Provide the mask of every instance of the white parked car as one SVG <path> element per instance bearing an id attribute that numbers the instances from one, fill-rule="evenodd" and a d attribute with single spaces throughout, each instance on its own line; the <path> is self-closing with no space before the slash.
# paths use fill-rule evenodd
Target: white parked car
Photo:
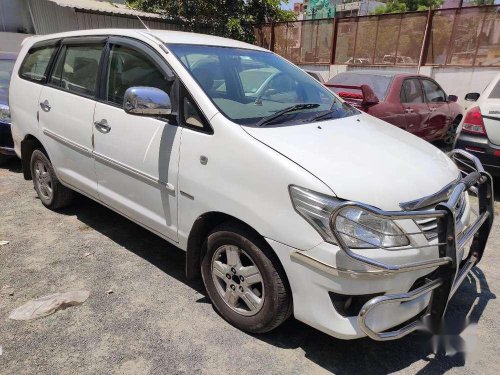
<path id="1" fill-rule="evenodd" d="M 24 42 L 11 80 L 10 101 L 15 151 L 22 159 L 24 178 L 32 179 L 41 203 L 53 210 L 69 204 L 75 190 L 118 212 L 186 251 L 187 278 L 202 276 L 208 294 L 215 307 L 230 324 L 249 332 L 268 332 L 291 316 L 331 335 L 346 339 L 368 336 L 381 341 L 401 337 L 420 327 L 421 316 L 441 319 L 448 301 L 470 270 L 481 258 L 493 219 L 491 179 L 474 156 L 457 152 L 451 158 L 467 160 L 475 169 L 463 177 L 452 159 L 425 141 L 349 106 L 302 70 L 277 55 L 256 46 L 217 37 L 169 31 L 96 30 L 32 37 Z M 468 190 L 478 193 L 481 204 L 478 216 L 471 219 Z M 390 330 L 408 321 L 406 327 Z"/>
<path id="2" fill-rule="evenodd" d="M 465 100 L 469 102 L 467 111 L 457 130 L 457 134 L 454 147 L 458 149 L 463 149 L 473 154 L 483 163 L 485 168 L 494 176 L 500 177 L 500 74 L 498 74 L 485 89 L 482 94 L 476 93 L 469 93 L 465 96 Z"/>

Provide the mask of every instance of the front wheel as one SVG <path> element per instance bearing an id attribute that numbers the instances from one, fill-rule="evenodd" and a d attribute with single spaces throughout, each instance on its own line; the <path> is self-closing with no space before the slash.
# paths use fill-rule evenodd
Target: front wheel
<path id="1" fill-rule="evenodd" d="M 223 224 L 209 234 L 206 244 L 207 250 L 202 262 L 201 269 L 204 283 L 208 294 L 215 307 L 228 322 L 240 329 L 248 332 L 259 333 L 270 331 L 279 325 L 290 316 L 292 309 L 291 293 L 285 275 L 277 259 L 260 237 L 243 227 L 235 224 Z"/>

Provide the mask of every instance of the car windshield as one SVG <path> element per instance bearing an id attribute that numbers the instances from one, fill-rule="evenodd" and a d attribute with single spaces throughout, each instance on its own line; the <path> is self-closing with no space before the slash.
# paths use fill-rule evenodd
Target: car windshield
<path id="1" fill-rule="evenodd" d="M 0 60 L 0 89 L 8 89 L 10 82 L 11 75 L 13 67 L 15 63 L 15 60 Z"/>
<path id="2" fill-rule="evenodd" d="M 359 86 L 364 84 L 369 86 L 377 96 L 379 100 L 383 101 L 387 93 L 392 77 L 390 76 L 370 74 L 342 73 L 337 74 L 339 75 L 334 76 L 331 80 L 327 82 L 327 85 L 340 85 Z M 340 92 L 360 93 L 360 91 L 356 89 L 351 89 L 331 87 L 331 90 L 338 94 Z"/>
<path id="3" fill-rule="evenodd" d="M 301 123 L 318 116 L 318 114 L 332 112 L 325 119 L 345 117 L 358 113 L 355 109 L 344 103 L 316 80 L 302 70 L 274 54 L 269 52 L 225 47 L 177 44 L 169 44 L 168 47 L 182 63 L 222 113 L 231 120 L 242 125 L 263 125 L 266 119 L 272 119 L 272 123 L 287 124 Z"/>

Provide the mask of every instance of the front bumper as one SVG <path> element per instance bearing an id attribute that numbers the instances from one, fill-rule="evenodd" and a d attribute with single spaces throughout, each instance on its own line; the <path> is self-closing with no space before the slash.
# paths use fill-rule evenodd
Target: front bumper
<path id="1" fill-rule="evenodd" d="M 412 202 L 414 209 L 405 211 L 384 211 L 355 202 L 345 202 L 332 214 L 332 229 L 337 215 L 347 206 L 356 206 L 368 211 L 373 215 L 394 220 L 436 219 L 438 239 L 419 246 L 407 248 L 390 258 L 377 257 L 383 251 L 357 251 L 349 248 L 339 233 L 335 233 L 339 249 L 336 255 L 336 265 L 332 266 L 325 255 L 312 249 L 307 251 L 291 251 L 292 264 L 285 266 L 292 267 L 299 262 L 308 269 L 293 270 L 301 274 L 302 279 L 297 282 L 295 274 L 291 277 L 292 291 L 294 295 L 294 312 L 297 318 L 336 337 L 351 338 L 366 336 L 379 341 L 398 339 L 418 329 L 430 329 L 437 332 L 449 301 L 474 265 L 481 260 L 493 221 L 493 185 L 491 177 L 474 156 L 460 150 L 453 150 L 450 155 L 458 165 L 465 161 L 473 169 L 462 170 L 463 176 L 453 188 L 446 202 L 440 201 L 433 209 L 419 210 L 418 202 Z M 347 295 L 376 294 L 364 304 L 355 317 L 340 316 L 337 311 L 326 303 L 326 290 L 335 290 Z M 457 206 L 464 191 L 477 195 L 479 209 L 476 218 L 464 229 L 456 222 Z M 423 233 L 412 233 L 407 231 L 406 236 L 421 235 Z M 299 306 L 295 306 L 296 296 L 301 299 Z M 428 205 L 430 199 L 423 199 L 420 203 Z M 395 254 L 399 252 L 386 251 Z"/>

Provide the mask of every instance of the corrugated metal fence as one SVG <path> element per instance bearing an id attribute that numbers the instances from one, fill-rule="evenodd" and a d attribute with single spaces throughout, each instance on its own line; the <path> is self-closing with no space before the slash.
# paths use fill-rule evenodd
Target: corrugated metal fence
<path id="1" fill-rule="evenodd" d="M 47 34 L 66 31 L 102 28 L 135 28 L 142 29 L 144 27 L 138 18 L 131 16 L 111 14 L 106 14 L 71 8 L 58 6 L 57 4 L 44 0 L 29 0 L 30 11 L 36 34 Z M 176 24 L 169 23 L 160 19 L 149 19 L 141 16 L 142 21 L 151 29 L 178 30 L 182 27 Z"/>
<path id="2" fill-rule="evenodd" d="M 418 12 L 304 21 L 272 23 L 258 26 L 254 28 L 256 44 L 272 50 L 297 64 L 334 64 L 392 66 L 444 65 L 449 66 L 500 66 L 500 5 L 446 9 Z"/>

